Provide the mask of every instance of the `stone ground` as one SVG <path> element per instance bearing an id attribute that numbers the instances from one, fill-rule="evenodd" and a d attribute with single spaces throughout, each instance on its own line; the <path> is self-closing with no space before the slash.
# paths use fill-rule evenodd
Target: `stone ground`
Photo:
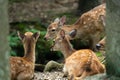
<path id="1" fill-rule="evenodd" d="M 35 72 L 35 75 L 33 80 L 69 80 L 67 78 L 63 77 L 63 73 L 59 71 L 56 71 L 52 72 L 44 72 L 46 73 L 40 72 Z M 107 79 L 106 78 L 106 74 L 105 73 L 103 74 L 99 74 L 91 76 L 85 78 L 84 80 L 109 80 Z"/>
<path id="2" fill-rule="evenodd" d="M 69 80 L 67 78 L 63 78 L 63 72 L 59 71 L 53 71 L 51 72 L 35 72 L 35 75 L 33 80 Z"/>

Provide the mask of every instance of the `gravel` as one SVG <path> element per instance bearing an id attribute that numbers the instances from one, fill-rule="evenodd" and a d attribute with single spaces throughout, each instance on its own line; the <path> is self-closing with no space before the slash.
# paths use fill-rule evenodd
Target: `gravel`
<path id="1" fill-rule="evenodd" d="M 69 80 L 65 77 L 62 76 L 64 75 L 63 72 L 57 71 L 53 71 L 55 72 L 35 72 L 35 75 L 33 80 Z M 106 78 L 106 73 L 102 73 L 104 74 L 98 74 L 91 76 L 86 77 L 84 80 L 109 80 L 107 79 Z"/>
<path id="2" fill-rule="evenodd" d="M 35 74 L 33 75 L 35 75 L 33 80 L 69 80 L 65 77 L 62 76 L 64 75 L 63 72 L 58 71 L 54 71 L 52 72 L 35 72 Z"/>

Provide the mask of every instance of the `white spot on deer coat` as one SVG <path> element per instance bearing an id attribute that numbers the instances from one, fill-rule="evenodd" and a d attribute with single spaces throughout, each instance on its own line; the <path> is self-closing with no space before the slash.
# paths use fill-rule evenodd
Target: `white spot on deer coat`
<path id="1" fill-rule="evenodd" d="M 86 24 L 85 20 L 83 23 L 84 24 Z"/>
<path id="2" fill-rule="evenodd" d="M 91 18 L 88 18 L 88 22 L 90 19 Z"/>

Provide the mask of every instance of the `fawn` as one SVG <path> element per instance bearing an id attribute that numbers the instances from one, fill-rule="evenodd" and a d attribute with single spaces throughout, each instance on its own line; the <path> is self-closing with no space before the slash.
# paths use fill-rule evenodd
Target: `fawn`
<path id="1" fill-rule="evenodd" d="M 39 37 L 40 33 L 38 32 L 34 33 L 34 34 L 31 32 L 27 32 L 24 34 L 23 34 L 19 32 L 18 31 L 18 35 L 21 40 L 22 40 L 22 45 L 23 43 L 25 54 L 24 52 L 24 57 L 10 57 L 10 61 L 11 75 L 11 80 L 31 80 L 33 77 L 34 72 L 35 60 L 35 48 L 37 40 Z"/>
<path id="2" fill-rule="evenodd" d="M 104 39 L 101 39 L 96 45 L 96 47 L 99 51 L 101 48 L 105 48 L 106 41 L 106 37 L 106 36 L 102 38 Z M 104 26 L 106 26 L 105 20 L 105 16 L 100 16 L 100 19 Z"/>
<path id="3" fill-rule="evenodd" d="M 74 79 L 82 80 L 84 77 L 100 73 L 104 73 L 105 72 L 105 68 L 104 66 L 99 60 L 93 51 L 89 49 L 75 50 L 73 49 L 72 45 L 71 45 L 69 40 L 67 36 L 66 37 L 65 32 L 64 30 L 60 30 L 57 36 L 54 41 L 54 45 L 52 46 L 52 50 L 55 51 L 61 51 L 65 58 L 65 62 L 64 66 L 63 71 L 66 76 L 66 74 L 68 75 L 70 80 L 76 80 Z"/>
<path id="4" fill-rule="evenodd" d="M 106 36 L 97 43 L 99 44 L 96 44 L 97 49 L 100 50 L 100 49 L 105 47 L 106 41 Z"/>
<path id="5" fill-rule="evenodd" d="M 96 45 L 98 42 L 100 38 L 101 37 L 99 36 L 104 34 L 104 24 L 100 18 L 101 15 L 105 16 L 105 4 L 102 4 L 89 11 L 83 14 L 74 24 L 70 25 L 64 25 L 64 24 L 66 21 L 66 17 L 64 16 L 61 18 L 60 19 L 58 18 L 55 19 L 54 22 L 53 22 L 48 26 L 47 31 L 47 32 L 44 38 L 47 40 L 52 39 L 54 39 L 61 28 L 64 30 L 65 30 L 66 35 L 68 35 L 69 36 L 70 40 L 77 38 L 79 38 L 83 40 L 88 40 L 90 44 L 90 49 L 97 51 L 96 50 Z M 71 32 L 74 32 L 74 34 L 70 35 L 68 34 L 71 34 Z"/>

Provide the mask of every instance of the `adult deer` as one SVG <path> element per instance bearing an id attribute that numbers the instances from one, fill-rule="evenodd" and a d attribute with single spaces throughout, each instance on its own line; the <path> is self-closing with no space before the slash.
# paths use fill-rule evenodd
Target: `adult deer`
<path id="1" fill-rule="evenodd" d="M 68 74 L 70 80 L 74 80 L 76 79 L 81 80 L 87 76 L 89 76 L 100 73 L 104 73 L 105 72 L 105 68 L 104 66 L 99 60 L 93 51 L 89 49 L 75 50 L 73 48 L 70 43 L 69 38 L 68 40 L 68 36 L 65 35 L 65 31 L 64 30 L 60 30 L 57 36 L 54 41 L 54 45 L 52 46 L 52 50 L 55 51 L 61 51 L 65 58 L 65 62 L 63 70 L 64 74 Z"/>
<path id="2" fill-rule="evenodd" d="M 96 51 L 96 45 L 98 42 L 100 38 L 100 35 L 102 35 L 104 31 L 104 25 L 100 18 L 101 15 L 105 16 L 105 4 L 102 4 L 89 11 L 83 14 L 74 24 L 70 25 L 64 25 L 64 24 L 66 21 L 66 17 L 63 16 L 61 19 L 57 18 L 54 21 L 54 22 L 49 25 L 47 29 L 47 32 L 44 38 L 47 40 L 52 39 L 54 39 L 59 31 L 61 29 L 65 30 L 65 33 L 69 36 L 70 40 L 77 38 L 79 38 L 83 40 L 88 40 L 90 44 L 90 49 L 92 49 Z M 71 34 L 71 32 L 74 34 L 70 35 L 68 34 Z"/>
<path id="3" fill-rule="evenodd" d="M 35 60 L 35 49 L 36 43 L 40 33 L 37 32 L 33 34 L 32 32 L 27 32 L 24 34 L 23 34 L 19 32 L 18 31 L 18 35 L 21 40 L 22 40 L 22 45 L 23 43 L 25 54 L 24 52 L 24 57 L 10 57 L 10 61 L 11 75 L 11 80 L 31 80 L 33 76 L 34 72 Z"/>

